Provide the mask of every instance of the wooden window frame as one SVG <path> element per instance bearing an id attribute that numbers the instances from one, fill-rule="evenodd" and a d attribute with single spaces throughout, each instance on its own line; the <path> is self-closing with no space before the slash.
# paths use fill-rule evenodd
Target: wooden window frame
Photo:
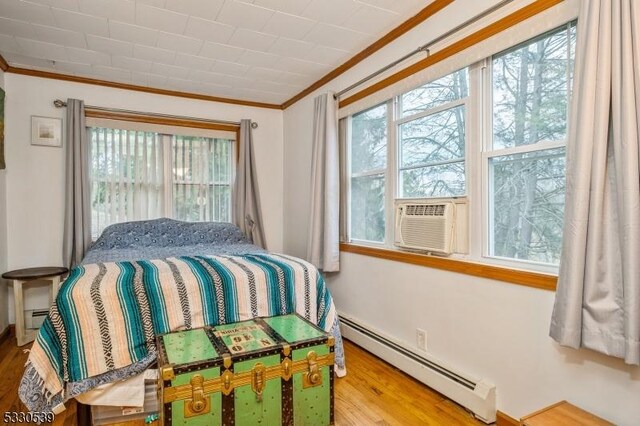
<path id="1" fill-rule="evenodd" d="M 543 290 L 552 291 L 556 290 L 557 279 L 556 275 L 496 266 L 489 264 L 422 254 L 384 248 L 372 247 L 348 243 L 340 243 L 340 252 L 361 255 L 409 264 L 437 269 L 504 282 Z"/>

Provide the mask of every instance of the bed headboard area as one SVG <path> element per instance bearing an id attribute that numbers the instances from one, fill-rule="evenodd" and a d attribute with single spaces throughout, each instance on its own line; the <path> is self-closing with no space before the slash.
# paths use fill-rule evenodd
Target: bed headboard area
<path id="1" fill-rule="evenodd" d="M 260 248 L 253 245 L 237 226 L 230 223 L 214 222 L 187 222 L 166 218 L 160 219 L 126 222 L 108 226 L 87 252 L 82 264 L 110 261 L 152 259 L 186 255 L 241 254 L 264 251 Z"/>

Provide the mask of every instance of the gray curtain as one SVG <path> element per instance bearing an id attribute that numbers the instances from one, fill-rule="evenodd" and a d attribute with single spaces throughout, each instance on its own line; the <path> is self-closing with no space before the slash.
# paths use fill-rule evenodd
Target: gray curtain
<path id="1" fill-rule="evenodd" d="M 84 101 L 68 98 L 67 103 L 66 132 L 66 169 L 65 192 L 65 213 L 63 243 L 63 261 L 65 266 L 72 267 L 80 263 L 91 242 L 91 224 L 89 174 L 89 147 L 85 122 Z"/>
<path id="2" fill-rule="evenodd" d="M 311 213 L 307 250 L 307 260 L 318 268 L 326 272 L 339 272 L 340 183 L 340 172 L 338 134 L 337 104 L 332 92 L 315 97 L 313 126 L 311 184 Z"/>
<path id="3" fill-rule="evenodd" d="M 256 245 L 266 248 L 266 244 L 260 206 L 260 200 L 252 135 L 251 121 L 247 119 L 242 119 L 240 126 L 239 155 L 239 160 L 234 188 L 234 222 L 249 238 Z"/>
<path id="4" fill-rule="evenodd" d="M 633 0 L 583 0 L 578 22 L 575 80 L 567 150 L 567 184 L 563 246 L 558 284 L 550 334 L 560 344 L 576 348 L 585 347 L 623 359 L 630 364 L 640 364 L 640 170 L 639 166 L 640 100 L 640 2 Z"/>

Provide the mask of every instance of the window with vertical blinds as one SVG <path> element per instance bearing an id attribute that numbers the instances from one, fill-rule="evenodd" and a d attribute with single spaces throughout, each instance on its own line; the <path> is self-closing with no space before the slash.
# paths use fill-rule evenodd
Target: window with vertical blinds
<path id="1" fill-rule="evenodd" d="M 231 218 L 231 187 L 234 170 L 234 134 L 230 132 L 204 132 L 198 129 L 168 129 L 164 126 L 136 126 L 125 122 L 126 128 L 118 122 L 111 123 L 102 121 L 88 122 L 94 126 L 88 127 L 90 143 L 90 177 L 92 224 L 92 236 L 95 240 L 108 225 L 120 222 L 168 217 L 188 221 L 220 221 L 229 222 Z"/>

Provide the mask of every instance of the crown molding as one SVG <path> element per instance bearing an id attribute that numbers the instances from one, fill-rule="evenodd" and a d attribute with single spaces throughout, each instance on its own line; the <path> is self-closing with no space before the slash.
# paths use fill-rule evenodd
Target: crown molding
<path id="1" fill-rule="evenodd" d="M 251 101 L 220 97 L 202 94 L 149 87 L 123 83 L 114 82 L 106 80 L 75 76 L 71 75 L 46 71 L 15 67 L 7 65 L 5 72 L 35 77 L 59 80 L 115 88 L 118 89 L 134 91 L 177 97 L 222 103 L 244 106 L 271 109 L 281 109 L 281 105 L 268 103 Z M 5 63 L 4 59 L 0 59 L 0 64 Z"/>
<path id="2" fill-rule="evenodd" d="M 7 72 L 10 67 L 9 65 L 4 58 L 0 54 L 0 70 Z"/>
<path id="3" fill-rule="evenodd" d="M 455 0 L 435 0 L 415 15 L 402 23 L 344 63 L 293 97 L 286 101 L 281 105 L 284 110 L 306 96 L 324 85 L 347 71 L 370 56 L 417 26 L 453 2 Z"/>

